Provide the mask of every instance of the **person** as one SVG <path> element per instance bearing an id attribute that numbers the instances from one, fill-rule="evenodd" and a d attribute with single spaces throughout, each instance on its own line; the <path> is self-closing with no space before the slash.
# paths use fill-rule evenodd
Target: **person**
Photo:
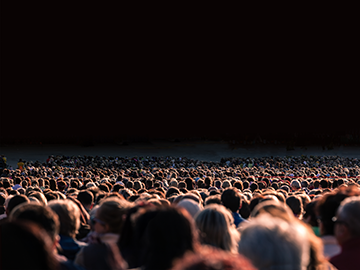
<path id="1" fill-rule="evenodd" d="M 29 222 L 12 221 L 0 224 L 1 246 L 1 252 L 0 269 L 26 269 L 49 270 L 58 270 L 58 263 L 52 251 L 51 241 L 48 235 L 40 227 L 33 223 Z"/>
<path id="2" fill-rule="evenodd" d="M 60 223 L 60 234 L 59 232 L 60 239 L 59 243 L 61 247 L 61 251 L 59 253 L 64 256 L 71 261 L 73 261 L 76 255 L 82 247 L 87 245 L 87 244 L 76 240 L 76 235 L 80 227 L 80 210 L 76 204 L 70 199 L 64 200 L 52 200 L 48 203 L 48 207 L 55 212 L 58 216 Z"/>
<path id="3" fill-rule="evenodd" d="M 230 210 L 234 219 L 234 223 L 236 227 L 239 227 L 242 222 L 247 222 L 246 220 L 242 218 L 238 211 L 241 207 L 241 197 L 237 188 L 233 187 L 225 189 L 221 195 L 221 200 L 224 206 Z"/>
<path id="4" fill-rule="evenodd" d="M 19 169 L 22 171 L 24 171 L 24 167 L 25 163 L 21 160 L 23 159 L 19 159 L 19 160 L 18 164 L 17 162 L 18 168 Z"/>
<path id="5" fill-rule="evenodd" d="M 128 234 L 122 234 L 121 238 L 127 238 L 126 243 L 131 246 L 131 267 L 135 268 L 140 267 L 145 270 L 166 270 L 171 269 L 175 260 L 182 258 L 188 252 L 195 252 L 199 246 L 196 234 L 195 226 L 191 218 L 185 210 L 179 209 L 173 206 L 148 206 L 150 207 L 138 209 L 136 217 L 132 217 L 133 221 L 127 224 L 134 224 L 130 239 Z"/>
<path id="6" fill-rule="evenodd" d="M 291 189 L 294 193 L 295 192 L 301 189 L 301 185 L 299 181 L 297 180 L 292 180 L 290 184 Z"/>
<path id="7" fill-rule="evenodd" d="M 101 269 L 122 269 L 125 267 L 123 258 L 122 260 L 117 244 L 123 226 L 124 216 L 128 208 L 130 208 L 131 204 L 125 200 L 117 197 L 110 197 L 101 201 L 99 208 L 96 211 L 95 216 L 92 220 L 95 234 L 92 237 L 92 242 L 87 246 L 82 248 L 75 258 L 75 263 L 89 270 L 94 269 L 94 270 Z"/>
<path id="8" fill-rule="evenodd" d="M 211 248 L 203 248 L 199 252 L 195 253 L 190 253 L 186 255 L 182 258 L 178 260 L 174 263 L 174 267 L 170 270 L 196 270 L 200 269 L 213 270 L 255 270 L 254 266 L 244 257 L 238 254 L 232 254 L 219 249 Z"/>
<path id="9" fill-rule="evenodd" d="M 27 204 L 23 204 L 15 209 L 10 216 L 11 221 L 27 222 L 31 222 L 35 224 L 45 231 L 49 237 L 51 241 L 51 250 L 56 260 L 60 267 L 60 270 L 82 270 L 75 265 L 64 256 L 58 254 L 57 247 L 58 249 L 59 235 L 60 225 L 58 217 L 50 208 L 43 206 L 37 203 L 29 203 Z"/>
<path id="10" fill-rule="evenodd" d="M 29 198 L 24 195 L 16 195 L 14 196 L 8 196 L 6 201 L 5 204 L 5 213 L 4 220 L 6 220 L 10 215 L 13 210 L 18 206 L 22 204 L 25 204 L 30 202 Z"/>
<path id="11" fill-rule="evenodd" d="M 210 204 L 196 216 L 195 221 L 197 227 L 199 231 L 199 237 L 200 243 L 204 245 L 208 245 L 233 253 L 237 253 L 237 245 L 240 238 L 239 232 L 236 230 L 233 217 L 230 212 L 223 205 Z"/>
<path id="12" fill-rule="evenodd" d="M 296 195 L 292 195 L 287 198 L 286 199 L 286 203 L 290 208 L 292 211 L 295 217 L 302 219 L 303 210 L 303 206 L 302 201 L 299 196 Z"/>
<path id="13" fill-rule="evenodd" d="M 334 232 L 335 223 L 333 218 L 336 214 L 338 208 L 343 200 L 349 196 L 343 192 L 339 191 L 337 192 L 333 191 L 324 195 L 318 200 L 316 205 L 315 210 L 319 224 L 320 236 L 324 246 L 324 256 L 329 259 L 334 256 L 340 253 L 341 248 L 337 241 L 335 237 Z"/>
<path id="14" fill-rule="evenodd" d="M 241 235 L 241 239 L 239 243 L 239 253 L 243 255 L 251 261 L 254 266 L 260 270 L 266 269 L 281 270 L 305 270 L 309 264 L 310 260 L 310 244 L 307 235 L 307 231 L 304 226 L 297 222 L 288 222 L 282 219 L 274 217 L 265 213 L 259 215 L 250 222 L 244 225 Z"/>
<path id="15" fill-rule="evenodd" d="M 83 206 L 87 212 L 91 212 L 90 211 L 94 205 L 94 196 L 91 192 L 87 190 L 84 190 L 80 192 L 79 193 L 77 196 L 77 201 L 78 199 Z"/>
<path id="16" fill-rule="evenodd" d="M 341 252 L 335 256 L 331 257 L 330 262 L 336 267 L 340 270 L 352 270 L 359 269 L 358 257 L 360 253 L 360 196 L 353 196 L 343 200 L 338 208 L 336 218 L 334 219 L 335 223 L 334 231 L 336 239 L 341 247 Z"/>

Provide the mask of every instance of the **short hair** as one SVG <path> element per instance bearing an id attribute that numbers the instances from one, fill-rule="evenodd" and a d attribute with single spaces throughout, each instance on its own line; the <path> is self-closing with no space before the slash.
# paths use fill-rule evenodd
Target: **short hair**
<path id="1" fill-rule="evenodd" d="M 80 194 L 77 195 L 77 199 L 84 205 L 89 205 L 93 203 L 94 201 L 94 197 L 93 193 L 87 190 L 84 190 L 78 193 Z"/>
<path id="2" fill-rule="evenodd" d="M 295 215 L 299 217 L 302 215 L 303 211 L 303 204 L 301 198 L 298 197 L 300 196 L 290 196 L 286 199 L 286 203 L 290 208 L 294 214 Z"/>
<path id="3" fill-rule="evenodd" d="M 294 179 L 294 180 L 291 181 L 290 186 L 296 188 L 296 189 L 300 189 L 301 187 L 301 185 L 299 181 Z"/>
<path id="4" fill-rule="evenodd" d="M 221 187 L 224 189 L 228 188 L 232 186 L 230 182 L 231 181 L 225 180 L 224 180 Z"/>
<path id="5" fill-rule="evenodd" d="M 29 198 L 24 195 L 16 195 L 11 198 L 10 198 L 7 207 L 6 205 L 6 210 L 8 214 L 9 215 L 10 215 L 13 209 L 17 206 L 24 203 L 28 203 L 30 202 Z"/>
<path id="6" fill-rule="evenodd" d="M 241 205 L 241 197 L 238 190 L 236 188 L 232 187 L 225 190 L 224 191 L 221 196 L 221 200 L 224 206 L 229 209 L 233 212 L 237 212 L 239 209 Z"/>
<path id="7" fill-rule="evenodd" d="M 58 217 L 51 209 L 36 203 L 25 204 L 21 205 L 15 209 L 12 213 L 10 217 L 11 220 L 17 220 L 27 222 L 25 221 L 30 221 L 35 223 L 45 230 L 49 235 L 52 240 L 54 241 L 56 237 L 59 233 L 60 226 Z"/>
<path id="8" fill-rule="evenodd" d="M 216 204 L 222 205 L 221 196 L 220 194 L 215 194 L 217 195 L 212 195 L 206 198 L 205 201 L 205 205 Z"/>
<path id="9" fill-rule="evenodd" d="M 338 213 L 337 216 L 338 220 L 344 221 L 349 229 L 353 237 L 359 237 L 360 235 L 360 197 L 358 196 L 354 196 L 345 199 L 342 201 L 338 209 Z"/>
<path id="10" fill-rule="evenodd" d="M 251 217 L 253 218 L 265 213 L 277 218 L 282 218 L 283 220 L 290 221 L 294 219 L 295 218 L 290 208 L 285 204 L 281 202 L 273 200 L 267 200 L 259 203 L 255 206 L 251 213 Z"/>
<path id="11" fill-rule="evenodd" d="M 307 234 L 308 232 L 306 228 L 298 222 L 288 222 L 278 218 L 275 218 L 267 214 L 262 214 L 245 225 L 242 231 L 241 238 L 239 245 L 239 253 L 250 259 L 254 266 L 260 269 L 306 269 L 310 260 L 310 244 Z"/>
<path id="12" fill-rule="evenodd" d="M 220 205 L 211 204 L 209 205 L 195 217 L 195 222 L 200 232 L 199 234 L 200 242 L 206 245 L 210 245 L 232 253 L 236 253 L 237 249 L 237 243 L 239 239 L 239 234 L 234 226 L 234 219 L 231 214 L 224 206 Z"/>
<path id="13" fill-rule="evenodd" d="M 67 236 L 73 237 L 77 234 L 80 227 L 80 210 L 78 206 L 72 201 L 70 199 L 67 199 L 63 200 L 53 200 L 49 202 L 48 207 L 50 207 L 58 216 L 60 223 L 60 234 Z"/>

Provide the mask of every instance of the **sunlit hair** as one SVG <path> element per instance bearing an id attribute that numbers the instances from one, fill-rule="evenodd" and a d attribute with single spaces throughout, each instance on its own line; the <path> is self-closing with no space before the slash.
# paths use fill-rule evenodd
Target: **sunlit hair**
<path id="1" fill-rule="evenodd" d="M 199 231 L 199 238 L 201 243 L 207 245 L 213 246 L 219 248 L 223 250 L 228 251 L 235 253 L 237 252 L 237 243 L 239 239 L 239 234 L 235 227 L 233 218 L 230 212 L 224 206 L 216 204 L 210 204 L 202 211 L 195 217 L 195 222 L 197 227 Z"/>
<path id="2" fill-rule="evenodd" d="M 342 221 L 346 223 L 351 233 L 354 237 L 359 237 L 360 235 L 360 197 L 356 196 L 352 197 L 350 197 L 343 200 L 338 209 L 337 214 L 338 212 L 337 219 Z"/>
<path id="3" fill-rule="evenodd" d="M 300 270 L 307 269 L 310 257 L 310 244 L 307 235 L 307 231 L 305 227 L 298 222 L 288 222 L 279 218 L 275 218 L 269 214 L 265 213 L 253 219 L 247 224 L 244 227 L 241 234 L 241 240 L 239 243 L 239 253 L 250 259 L 254 266 L 260 270 L 264 269 L 295 270 L 299 269 Z"/>
<path id="4" fill-rule="evenodd" d="M 72 201 L 69 199 L 65 199 L 67 200 L 53 200 L 48 203 L 48 207 L 49 207 L 58 215 L 60 223 L 60 234 L 67 236 L 73 237 L 77 234 L 80 227 L 80 210 L 78 206 Z"/>
<path id="5" fill-rule="evenodd" d="M 286 221 L 291 221 L 295 218 L 290 208 L 285 204 L 281 202 L 273 200 L 268 200 L 260 203 L 255 207 L 251 213 L 251 218 L 255 218 L 261 214 L 265 213 L 269 214 L 274 217 L 280 218 Z"/>

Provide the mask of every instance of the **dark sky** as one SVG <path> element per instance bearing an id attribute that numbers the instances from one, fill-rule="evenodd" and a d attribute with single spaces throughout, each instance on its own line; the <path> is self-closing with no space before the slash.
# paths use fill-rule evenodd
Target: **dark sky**
<path id="1" fill-rule="evenodd" d="M 26 6 L 3 7 L 1 30 L 1 53 L 0 140 L 6 142 L 56 141 L 75 142 L 86 140 L 112 140 L 118 138 L 191 138 L 195 137 L 227 139 L 257 135 L 273 139 L 312 138 L 342 136 L 350 132 L 358 132 L 357 119 L 358 113 L 349 112 L 350 105 L 343 111 L 341 97 L 346 96 L 341 92 L 354 74 L 348 71 L 346 79 L 342 79 L 339 71 L 334 67 L 330 73 L 319 65 L 334 66 L 336 57 L 332 51 L 331 63 L 319 61 L 321 53 L 317 52 L 314 59 L 309 54 L 301 51 L 286 53 L 283 47 L 280 55 L 267 48 L 265 51 L 263 42 L 250 46 L 254 52 L 238 48 L 231 49 L 225 41 L 221 40 L 223 47 L 201 39 L 196 43 L 193 37 L 187 35 L 170 40 L 168 34 L 173 31 L 159 31 L 159 36 L 145 24 L 133 21 L 125 26 L 118 21 L 102 24 L 93 16 L 84 19 L 75 7 L 68 12 L 55 13 L 59 7 L 48 7 L 51 12 L 44 12 L 44 7 L 38 8 L 32 5 Z"/>

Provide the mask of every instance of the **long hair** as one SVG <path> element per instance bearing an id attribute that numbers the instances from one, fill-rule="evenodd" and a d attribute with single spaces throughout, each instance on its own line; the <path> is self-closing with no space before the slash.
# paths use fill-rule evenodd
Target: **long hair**
<path id="1" fill-rule="evenodd" d="M 239 234 L 235 227 L 233 218 L 231 214 L 224 206 L 215 204 L 209 205 L 201 212 L 195 217 L 195 222 L 197 227 L 199 231 L 199 238 L 201 243 L 207 245 L 213 246 L 233 253 L 237 253 L 237 243 L 239 239 Z"/>

